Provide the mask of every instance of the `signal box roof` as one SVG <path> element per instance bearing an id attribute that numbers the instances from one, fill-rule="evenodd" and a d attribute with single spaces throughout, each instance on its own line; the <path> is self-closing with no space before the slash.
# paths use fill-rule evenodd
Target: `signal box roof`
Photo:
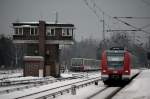
<path id="1" fill-rule="evenodd" d="M 74 24 L 63 23 L 59 23 L 49 22 L 45 22 L 46 26 L 50 26 L 54 27 L 52 26 L 57 27 L 74 27 Z M 39 26 L 39 22 L 16 22 L 12 23 L 13 25 L 14 26 L 19 26 L 26 25 L 35 26 Z"/>

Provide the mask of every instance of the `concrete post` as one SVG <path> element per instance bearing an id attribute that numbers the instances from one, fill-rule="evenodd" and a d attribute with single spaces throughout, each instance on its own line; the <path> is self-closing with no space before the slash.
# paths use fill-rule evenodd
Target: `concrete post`
<path id="1" fill-rule="evenodd" d="M 71 93 L 72 95 L 76 95 L 76 85 L 72 85 L 71 89 Z"/>
<path id="2" fill-rule="evenodd" d="M 95 81 L 95 85 L 98 85 L 98 81 Z"/>

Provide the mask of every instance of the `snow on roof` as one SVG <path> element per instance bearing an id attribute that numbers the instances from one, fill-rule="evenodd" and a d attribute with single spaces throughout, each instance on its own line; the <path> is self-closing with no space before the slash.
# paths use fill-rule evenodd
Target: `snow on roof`
<path id="1" fill-rule="evenodd" d="M 15 23 L 28 24 L 39 24 L 39 22 L 38 21 L 32 22 L 33 21 L 29 22 L 30 21 L 26 22 L 20 22 L 22 21 L 18 22 L 13 22 Z M 61 23 L 57 22 L 59 23 L 51 22 L 47 22 L 45 21 L 46 24 L 72 24 L 70 23 Z"/>
<path id="2" fill-rule="evenodd" d="M 38 24 L 40 22 L 14 22 L 17 23 L 21 23 L 32 24 Z"/>

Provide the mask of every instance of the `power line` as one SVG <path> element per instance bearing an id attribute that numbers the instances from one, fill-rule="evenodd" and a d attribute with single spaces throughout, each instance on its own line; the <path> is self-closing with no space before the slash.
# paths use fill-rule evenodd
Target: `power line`
<path id="1" fill-rule="evenodd" d="M 150 2 L 149 2 L 145 0 L 141 0 L 142 2 L 149 6 L 150 6 Z"/>
<path id="2" fill-rule="evenodd" d="M 122 20 L 116 17 L 114 17 L 115 19 L 123 23 L 128 26 L 133 28 L 137 30 L 139 30 L 145 33 L 150 34 L 150 32 L 148 32 L 140 28 L 138 28 Z"/>
<path id="3" fill-rule="evenodd" d="M 100 21 L 101 23 L 102 21 L 104 25 L 107 26 L 108 29 L 110 29 L 109 25 L 107 24 L 105 24 L 107 23 L 102 20 L 104 20 L 104 16 L 106 16 L 112 19 L 115 19 L 113 17 L 104 11 L 92 0 L 91 1 L 91 3 L 94 3 L 92 4 L 95 11 L 97 7 L 97 9 L 101 14 L 102 12 L 103 18 L 101 16 L 101 18 L 97 15 L 99 14 L 95 14 L 99 17 L 98 18 L 102 19 Z M 93 13 L 94 12 L 92 8 L 88 2 L 87 0 L 84 0 L 86 5 L 91 9 L 92 9 Z M 112 22 L 114 24 L 115 24 L 116 27 L 116 23 Z M 97 12 L 96 10 L 95 12 Z M 117 21 L 117 23 L 118 23 L 118 22 Z"/>
<path id="4" fill-rule="evenodd" d="M 150 24 L 149 24 L 147 25 L 146 25 L 140 28 L 142 29 L 150 27 Z"/>
<path id="5" fill-rule="evenodd" d="M 132 19 L 150 19 L 150 17 L 112 17 L 115 18 L 119 18 Z"/>
<path id="6" fill-rule="evenodd" d="M 122 31 L 142 31 L 140 30 L 132 30 L 134 29 L 130 30 L 122 30 L 116 29 L 114 30 L 107 30 L 105 31 L 109 32 Z"/>
<path id="7" fill-rule="evenodd" d="M 103 13 L 103 17 L 100 17 L 100 16 L 97 11 L 96 7 L 96 3 L 91 0 L 92 5 L 89 4 L 87 0 L 84 0 L 84 1 L 87 6 L 96 16 L 100 22 L 103 22 L 103 33 L 102 36 L 104 41 L 105 39 L 105 33 L 104 35 L 105 29 L 104 31 L 105 28 L 105 24 L 106 26 L 104 19 L 104 11 Z"/>
<path id="8" fill-rule="evenodd" d="M 99 17 L 95 9 L 93 9 L 90 5 L 87 0 L 84 0 L 85 3 L 90 10 L 95 14 L 98 19 L 99 19 Z"/>
<path id="9" fill-rule="evenodd" d="M 112 16 L 108 14 L 104 11 L 98 6 L 97 5 L 93 0 L 91 0 L 91 3 L 93 3 L 92 6 L 93 4 L 93 8 L 91 7 L 87 0 L 84 0 L 85 4 L 93 11 L 98 18 L 99 19 L 101 19 L 100 22 L 102 21 L 103 22 L 103 34 L 105 30 L 104 29 L 105 29 L 104 26 L 106 25 L 107 26 L 106 22 L 104 22 L 104 16 L 108 16 L 108 17 L 113 19 L 126 25 L 127 26 L 134 28 L 131 30 L 112 30 L 110 29 L 106 31 L 110 31 L 112 32 L 121 31 L 141 31 L 147 34 L 150 34 L 150 32 L 148 32 L 142 29 L 149 27 L 150 24 L 142 27 L 140 28 L 135 27 L 135 26 L 128 23 L 118 18 L 124 18 L 131 19 L 135 18 L 133 19 L 150 19 L 150 17 L 112 17 Z M 101 13 L 103 14 L 103 18 L 102 18 L 97 14 L 97 10 Z M 104 38 L 104 33 L 103 35 L 103 40 Z M 114 24 L 113 21 L 112 23 Z"/>

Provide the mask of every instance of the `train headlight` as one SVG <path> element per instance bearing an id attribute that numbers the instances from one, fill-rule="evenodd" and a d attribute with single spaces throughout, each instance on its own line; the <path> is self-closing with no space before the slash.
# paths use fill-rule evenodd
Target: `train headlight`
<path id="1" fill-rule="evenodd" d="M 106 70 L 102 70 L 102 72 L 106 72 Z"/>

